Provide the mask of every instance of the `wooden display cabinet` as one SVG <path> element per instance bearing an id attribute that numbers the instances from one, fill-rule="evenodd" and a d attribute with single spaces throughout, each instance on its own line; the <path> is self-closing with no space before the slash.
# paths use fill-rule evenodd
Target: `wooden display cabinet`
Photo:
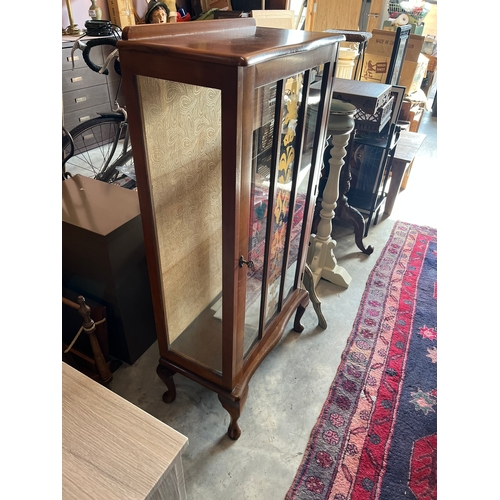
<path id="1" fill-rule="evenodd" d="M 247 396 L 249 380 L 266 355 L 277 344 L 295 310 L 294 330 L 301 331 L 300 319 L 310 298 L 302 283 L 321 159 L 323 154 L 334 68 L 341 35 L 256 27 L 253 18 L 170 24 L 125 27 L 122 41 L 118 42 L 125 95 L 127 103 L 160 355 L 157 372 L 168 388 L 163 401 L 172 402 L 175 398 L 174 372 L 180 373 L 215 391 L 231 418 L 228 435 L 236 440 L 241 432 L 237 422 Z M 310 90 L 312 81 L 322 80 L 319 91 Z"/>

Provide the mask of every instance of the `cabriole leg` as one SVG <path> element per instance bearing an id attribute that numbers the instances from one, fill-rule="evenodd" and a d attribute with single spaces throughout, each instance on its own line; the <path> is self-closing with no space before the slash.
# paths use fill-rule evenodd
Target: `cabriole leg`
<path id="1" fill-rule="evenodd" d="M 163 394 L 162 398 L 165 403 L 170 403 L 174 401 L 176 397 L 176 391 L 175 384 L 173 378 L 174 372 L 170 370 L 161 364 L 159 364 L 156 371 L 158 375 L 167 387 L 167 391 Z"/>
<path id="2" fill-rule="evenodd" d="M 230 424 L 228 428 L 228 435 L 231 439 L 236 440 L 241 436 L 241 430 L 237 422 L 240 416 L 247 398 L 248 392 L 248 385 L 244 390 L 242 394 L 239 398 L 234 398 L 230 396 L 226 396 L 221 394 L 218 395 L 218 398 L 225 410 L 229 413 L 230 417 Z"/>

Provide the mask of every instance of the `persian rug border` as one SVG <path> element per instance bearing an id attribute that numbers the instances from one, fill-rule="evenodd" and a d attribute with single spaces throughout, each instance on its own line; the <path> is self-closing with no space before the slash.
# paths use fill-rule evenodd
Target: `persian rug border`
<path id="1" fill-rule="evenodd" d="M 313 429 L 301 463 L 285 500 L 313 499 L 328 500 L 376 498 L 380 491 L 393 430 L 394 422 L 390 420 L 399 405 L 399 392 L 404 378 L 392 374 L 404 373 L 410 342 L 417 287 L 428 245 L 437 239 L 437 229 L 397 221 L 386 244 L 369 275 L 353 327 L 345 348 L 335 377 L 318 419 Z M 385 396 L 396 404 L 385 412 L 383 407 L 375 405 L 375 400 Z M 355 484 L 356 473 L 361 463 L 370 477 L 364 477 L 364 485 Z M 384 441 L 385 446 L 363 446 L 374 437 Z M 373 425 L 378 425 L 385 433 L 381 436 L 373 431 Z"/>

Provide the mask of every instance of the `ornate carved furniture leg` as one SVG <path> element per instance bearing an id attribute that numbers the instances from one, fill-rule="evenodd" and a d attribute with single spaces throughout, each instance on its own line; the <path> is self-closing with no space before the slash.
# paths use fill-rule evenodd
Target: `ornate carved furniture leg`
<path id="1" fill-rule="evenodd" d="M 297 308 L 294 320 L 294 325 L 293 329 L 298 332 L 300 333 L 304 330 L 304 326 L 301 323 L 301 319 L 308 305 L 310 300 L 309 298 L 309 294 L 307 294 L 307 295 L 302 301 Z M 305 290 L 309 291 L 307 288 Z"/>
<path id="2" fill-rule="evenodd" d="M 329 162 L 330 170 L 327 182 L 323 192 L 323 198 L 321 203 L 320 220 L 318 225 L 317 234 L 311 235 L 307 261 L 313 274 L 313 279 L 315 286 L 321 277 L 340 286 L 347 288 L 350 284 L 351 278 L 345 269 L 338 265 L 333 252 L 336 246 L 336 241 L 331 237 L 332 227 L 332 221 L 335 216 L 334 212 L 339 194 L 339 178 L 341 169 L 344 164 L 344 158 L 346 154 L 346 147 L 351 132 L 354 128 L 354 120 L 353 116 L 356 108 L 352 105 L 333 98 L 330 108 L 330 116 L 328 126 L 328 134 L 331 134 L 332 153 Z"/>
<path id="3" fill-rule="evenodd" d="M 316 292 L 315 287 L 313 274 L 308 264 L 306 264 L 304 271 L 304 278 L 303 280 L 304 286 L 308 292 L 313 304 L 314 309 L 318 318 L 318 323 L 321 328 L 326 329 L 327 327 L 327 323 L 321 309 L 321 302 Z"/>
<path id="4" fill-rule="evenodd" d="M 351 223 L 354 229 L 355 243 L 360 250 L 367 255 L 373 254 L 374 249 L 372 245 L 365 247 L 363 242 L 363 238 L 365 231 L 365 222 L 361 213 L 355 208 L 350 206 L 346 194 L 350 188 L 351 175 L 350 166 L 350 160 L 351 156 L 349 151 L 347 157 L 347 161 L 342 170 L 340 175 L 339 188 L 340 194 L 336 210 L 336 217 L 346 220 Z"/>
<path id="5" fill-rule="evenodd" d="M 176 396 L 176 392 L 175 383 L 173 379 L 174 372 L 170 370 L 161 364 L 159 364 L 156 371 L 158 375 L 167 387 L 167 391 L 163 394 L 162 398 L 165 403 L 171 403 L 175 400 Z"/>
<path id="6" fill-rule="evenodd" d="M 230 416 L 230 424 L 228 428 L 228 435 L 231 439 L 236 440 L 241 436 L 241 430 L 237 422 L 243 409 L 245 403 L 247 398 L 248 392 L 248 384 L 244 390 L 240 397 L 233 397 L 224 395 L 220 393 L 218 394 L 218 398 L 222 405 L 229 414 Z"/>

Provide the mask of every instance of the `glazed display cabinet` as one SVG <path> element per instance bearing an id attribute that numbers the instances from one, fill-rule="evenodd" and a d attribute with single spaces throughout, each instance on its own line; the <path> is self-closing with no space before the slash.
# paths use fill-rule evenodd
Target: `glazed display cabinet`
<path id="1" fill-rule="evenodd" d="M 172 402 L 175 398 L 174 373 L 180 373 L 214 391 L 230 415 L 229 436 L 237 440 L 241 432 L 237 422 L 247 396 L 249 380 L 260 363 L 280 339 L 294 312 L 294 330 L 301 331 L 300 319 L 310 298 L 302 283 L 321 159 L 324 149 L 333 73 L 341 35 L 256 27 L 253 18 L 170 24 L 125 27 L 119 47 L 124 92 L 127 104 L 160 355 L 157 373 L 167 386 L 163 401 Z M 320 90 L 310 89 L 315 81 Z"/>

